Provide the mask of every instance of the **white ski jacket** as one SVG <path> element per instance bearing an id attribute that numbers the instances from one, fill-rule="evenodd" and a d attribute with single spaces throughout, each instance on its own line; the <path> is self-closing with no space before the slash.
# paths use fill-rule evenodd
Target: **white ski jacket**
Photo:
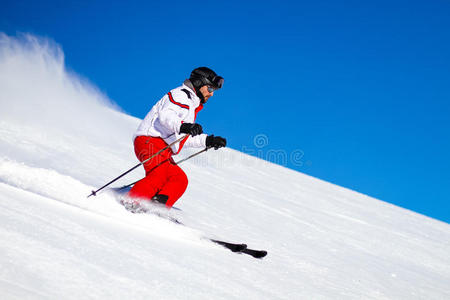
<path id="1" fill-rule="evenodd" d="M 183 85 L 172 90 L 158 101 L 144 119 L 139 126 L 133 137 L 133 142 L 136 137 L 141 136 L 161 137 L 168 145 L 187 134 L 178 132 L 182 123 L 194 123 L 198 112 L 203 108 L 200 98 L 196 94 L 189 81 L 185 81 Z M 178 154 L 181 150 L 183 146 L 200 148 L 201 147 L 206 147 L 206 134 L 201 134 L 194 137 L 189 137 L 176 144 L 171 147 L 174 154 Z"/>

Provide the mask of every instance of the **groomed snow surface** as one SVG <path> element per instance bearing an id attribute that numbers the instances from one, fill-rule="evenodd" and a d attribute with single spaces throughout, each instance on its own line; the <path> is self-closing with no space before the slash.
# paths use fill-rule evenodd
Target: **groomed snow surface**
<path id="1" fill-rule="evenodd" d="M 131 138 L 140 120 L 119 112 L 99 90 L 64 67 L 63 52 L 53 42 L 28 35 L 13 37 L 0 35 L 0 299 L 450 299 L 450 229 L 449 225 L 337 186 L 229 149 L 210 151 L 182 165 L 190 180 L 187 192 L 175 205 L 183 211 L 171 211 L 171 215 L 186 223 L 186 228 L 152 215 L 129 214 L 108 192 L 86 199 L 91 191 L 137 163 L 133 153 Z M 268 256 L 261 260 L 233 253 L 207 241 L 206 237 L 246 243 L 252 248 L 269 250 Z M 143 177 L 143 170 L 138 169 L 113 186 L 125 184 Z M 143 110 L 148 110 L 157 99 L 149 99 Z M 184 151 L 177 160 L 192 152 Z"/>

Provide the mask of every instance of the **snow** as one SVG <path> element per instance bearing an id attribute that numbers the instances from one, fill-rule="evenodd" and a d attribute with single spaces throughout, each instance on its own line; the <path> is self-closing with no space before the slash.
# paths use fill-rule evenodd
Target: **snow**
<path id="1" fill-rule="evenodd" d="M 151 215 L 137 215 L 126 212 L 108 192 L 86 199 L 91 191 L 136 164 L 131 138 L 140 121 L 123 113 L 97 88 L 64 67 L 64 53 L 54 42 L 29 35 L 14 37 L 0 36 L 0 298 L 7 299 L 351 299 L 450 299 L 450 229 L 449 225 L 361 194 L 261 160 L 230 149 L 207 152 L 182 165 L 190 180 L 187 192 L 175 205 L 183 210 L 169 212 L 188 226 L 181 226 Z M 252 248 L 269 250 L 268 256 L 261 260 L 232 253 L 207 241 L 206 236 L 234 242 L 245 242 Z M 138 169 L 113 186 L 129 183 L 143 176 L 143 170 Z M 186 151 L 178 159 L 193 153 Z"/>

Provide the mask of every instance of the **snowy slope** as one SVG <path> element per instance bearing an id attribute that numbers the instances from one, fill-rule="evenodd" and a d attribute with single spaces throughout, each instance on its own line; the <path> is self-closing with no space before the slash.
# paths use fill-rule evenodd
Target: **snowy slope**
<path id="1" fill-rule="evenodd" d="M 450 226 L 446 224 L 357 193 L 229 149 L 210 151 L 182 166 L 191 181 L 187 192 L 176 204 L 183 212 L 171 212 L 189 226 L 179 226 L 154 216 L 129 214 L 107 193 L 87 199 L 89 192 L 137 163 L 132 150 L 131 136 L 140 121 L 117 110 L 99 90 L 64 68 L 63 52 L 49 41 L 27 36 L 17 39 L 1 35 L 0 43 L 0 299 L 125 299 L 433 299 L 450 299 Z M 268 249 L 269 255 L 262 260 L 232 253 L 206 241 L 205 236 L 246 243 L 255 248 Z M 143 170 L 136 170 L 115 186 L 130 182 L 143 176 Z M 151 99 L 145 109 L 150 108 L 155 99 Z"/>

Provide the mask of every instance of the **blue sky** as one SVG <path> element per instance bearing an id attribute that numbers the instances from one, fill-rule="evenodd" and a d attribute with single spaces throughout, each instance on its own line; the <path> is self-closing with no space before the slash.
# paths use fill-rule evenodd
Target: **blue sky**
<path id="1" fill-rule="evenodd" d="M 301 163 L 277 161 L 299 171 L 450 223 L 450 102 L 450 1 L 325 1 L 214 1 L 201 3 L 185 1 L 2 1 L 0 13 L 0 31 L 13 35 L 19 32 L 27 32 L 53 39 L 63 47 L 68 67 L 91 81 L 129 114 L 143 118 L 154 103 L 169 90 L 179 85 L 196 66 L 209 66 L 225 78 L 225 85 L 208 103 L 197 119 L 207 132 L 227 137 L 230 147 L 268 158 L 272 150 L 280 150 L 289 155 L 301 152 Z M 253 140 L 261 135 L 266 138 L 264 147 L 257 148 Z"/>

